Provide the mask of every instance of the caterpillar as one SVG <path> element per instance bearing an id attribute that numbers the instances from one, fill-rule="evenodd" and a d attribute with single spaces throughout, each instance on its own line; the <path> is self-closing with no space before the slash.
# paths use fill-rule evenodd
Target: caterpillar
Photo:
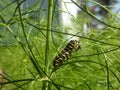
<path id="1" fill-rule="evenodd" d="M 78 40 L 73 40 L 69 41 L 69 42 L 66 46 L 61 52 L 62 53 L 60 53 L 54 58 L 53 63 L 54 68 L 56 68 L 62 65 L 64 61 L 65 61 L 71 57 L 73 51 L 78 51 L 80 49 L 80 45 Z"/>

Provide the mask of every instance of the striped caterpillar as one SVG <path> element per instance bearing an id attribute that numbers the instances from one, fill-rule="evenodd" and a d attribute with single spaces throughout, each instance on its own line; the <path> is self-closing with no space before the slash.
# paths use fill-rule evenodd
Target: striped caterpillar
<path id="1" fill-rule="evenodd" d="M 56 56 L 53 62 L 54 69 L 55 68 L 56 68 L 62 65 L 64 61 L 65 61 L 71 57 L 73 51 L 78 51 L 80 49 L 80 45 L 78 40 L 73 40 L 69 41 L 69 42 L 66 46 L 61 52 L 61 53 Z"/>

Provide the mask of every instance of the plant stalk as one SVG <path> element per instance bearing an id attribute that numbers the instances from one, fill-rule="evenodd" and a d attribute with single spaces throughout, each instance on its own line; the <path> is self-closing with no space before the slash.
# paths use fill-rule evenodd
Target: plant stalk
<path id="1" fill-rule="evenodd" d="M 52 32 L 48 31 L 51 30 L 52 26 L 51 27 L 52 23 L 52 19 L 53 9 L 54 5 L 53 7 L 53 1 L 55 0 L 48 0 L 48 13 L 47 22 L 47 26 L 46 39 L 46 43 L 45 56 L 45 71 L 48 76 L 49 74 L 49 61 L 50 63 L 49 58 L 49 48 L 50 34 Z M 44 81 L 43 84 L 44 84 L 43 87 L 44 89 L 42 90 L 49 90 L 49 87 L 48 82 Z"/>

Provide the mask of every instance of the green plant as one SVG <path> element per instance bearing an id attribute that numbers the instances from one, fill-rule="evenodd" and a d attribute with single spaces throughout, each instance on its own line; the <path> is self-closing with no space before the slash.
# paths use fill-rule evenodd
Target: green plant
<path id="1" fill-rule="evenodd" d="M 1 83 L 0 81 L 1 90 L 51 90 L 102 90 L 100 89 L 107 90 L 112 90 L 110 89 L 118 90 L 120 86 L 120 63 L 119 59 L 120 47 L 120 41 L 119 43 L 120 35 L 119 37 L 120 32 L 117 23 L 120 23 L 116 19 L 118 19 L 117 15 L 115 15 L 102 5 L 94 1 L 90 1 L 105 9 L 112 14 L 112 18 L 108 18 L 110 19 L 105 21 L 99 19 L 87 9 L 87 4 L 86 9 L 82 8 L 82 7 L 72 0 L 71 1 L 82 10 L 83 10 L 79 17 L 83 18 L 79 18 L 75 21 L 76 25 L 75 24 L 76 28 L 81 35 L 70 34 L 69 32 L 63 32 L 61 27 L 54 22 L 55 18 L 54 16 L 55 12 L 63 12 L 58 8 L 57 10 L 56 5 L 54 0 L 48 0 L 48 8 L 41 8 L 45 0 L 38 0 L 31 6 L 25 8 L 23 3 L 27 0 L 17 0 L 11 1 L 7 0 L 5 1 L 1 0 L 0 3 L 1 6 L 0 11 L 0 67 L 3 71 L 2 76 L 4 79 Z M 58 69 L 54 69 L 53 65 L 53 61 L 56 55 L 64 48 L 67 43 L 68 39 L 63 37 L 70 36 L 74 37 L 75 36 L 80 38 L 81 49 L 77 52 L 74 52 L 71 58 L 63 63 Z M 91 20 L 91 17 L 95 19 L 101 23 L 106 26 L 101 30 L 96 30 L 95 28 L 89 27 L 89 33 L 84 33 L 82 26 L 85 22 L 85 16 Z M 48 16 L 45 16 L 46 12 L 48 12 Z M 91 22 L 86 22 L 89 24 Z"/>

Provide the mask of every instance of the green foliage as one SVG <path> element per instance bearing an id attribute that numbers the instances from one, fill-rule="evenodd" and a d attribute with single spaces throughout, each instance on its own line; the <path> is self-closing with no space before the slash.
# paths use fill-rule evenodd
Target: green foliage
<path id="1" fill-rule="evenodd" d="M 62 26 L 57 25 L 53 22 L 55 18 L 51 16 L 55 14 L 53 13 L 59 11 L 53 10 L 55 12 L 49 11 L 48 14 L 49 19 L 47 19 L 46 11 L 51 7 L 53 8 L 55 4 L 50 7 L 46 8 L 41 7 L 44 1 L 41 5 L 39 0 L 38 0 L 31 6 L 24 8 L 23 4 L 27 0 L 16 0 L 12 2 L 9 0 L 1 0 L 0 3 L 1 8 L 0 9 L 0 67 L 2 70 L 2 76 L 4 79 L 0 78 L 0 82 L 1 90 L 119 90 L 120 88 L 120 54 L 119 56 L 120 50 L 120 33 L 119 28 L 117 23 L 119 23 L 117 15 L 113 14 L 111 19 L 111 17 L 107 19 L 100 20 L 94 15 L 84 8 L 82 12 L 76 21 L 76 27 L 81 35 L 77 35 L 71 34 L 67 32 L 62 31 Z M 71 58 L 68 60 L 61 66 L 56 70 L 53 67 L 53 60 L 58 53 L 62 50 L 67 43 L 68 39 L 65 38 L 69 35 L 75 36 L 80 38 L 80 42 L 81 48 L 78 52 L 74 52 Z M 94 28 L 90 26 L 91 21 L 91 17 L 95 19 L 104 25 L 104 28 L 100 29 Z M 83 31 L 83 27 L 84 23 L 88 23 L 88 27 L 89 31 L 87 33 Z M 48 46 L 49 51 L 45 50 Z M 77 5 L 74 1 L 73 3 Z M 50 35 L 47 37 L 48 33 Z M 104 7 L 102 5 L 99 6 Z M 109 14 L 110 13 L 108 9 Z M 89 19 L 89 21 L 86 20 Z"/>

